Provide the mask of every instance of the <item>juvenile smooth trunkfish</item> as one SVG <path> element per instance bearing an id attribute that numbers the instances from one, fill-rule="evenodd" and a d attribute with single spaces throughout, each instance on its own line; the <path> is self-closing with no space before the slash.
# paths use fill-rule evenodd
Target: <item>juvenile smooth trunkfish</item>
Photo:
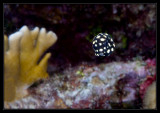
<path id="1" fill-rule="evenodd" d="M 95 52 L 95 56 L 108 56 L 114 51 L 115 47 L 115 43 L 114 43 L 112 38 L 109 34 L 105 33 L 99 33 L 98 35 L 94 37 L 92 44 L 93 44 L 93 48 Z"/>

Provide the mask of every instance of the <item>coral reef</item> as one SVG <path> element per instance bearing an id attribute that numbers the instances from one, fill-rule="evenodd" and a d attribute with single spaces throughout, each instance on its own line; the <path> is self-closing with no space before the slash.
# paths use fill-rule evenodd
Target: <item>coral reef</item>
<path id="1" fill-rule="evenodd" d="M 51 55 L 51 53 L 46 53 L 44 57 L 42 58 L 41 58 L 44 52 L 56 42 L 57 38 L 56 34 L 50 31 L 48 32 L 47 33 L 45 28 L 38 29 L 40 28 L 36 27 L 32 30 L 29 30 L 27 26 L 23 26 L 19 31 L 15 33 L 10 35 L 9 38 L 5 35 L 4 38 L 4 99 L 6 102 L 21 98 L 27 94 L 27 93 L 26 89 L 37 80 L 47 78 L 48 74 L 46 70 L 47 68 L 47 62 Z"/>
<path id="2" fill-rule="evenodd" d="M 156 75 L 155 71 L 152 71 L 157 69 L 155 69 L 156 67 L 156 60 L 154 59 L 148 59 L 146 60 L 146 64 L 145 68 L 149 70 L 146 71 L 148 71 L 148 75 L 145 78 L 140 85 L 140 91 L 139 89 L 140 97 L 143 101 L 143 108 L 146 109 L 155 109 L 156 107 Z"/>
<path id="3" fill-rule="evenodd" d="M 144 96 L 147 89 L 156 79 L 156 75 L 152 76 L 147 76 L 145 81 L 142 82 L 140 86 L 140 96 L 143 100 L 144 98 Z"/>
<path id="4" fill-rule="evenodd" d="M 58 42 L 47 50 L 52 53 L 52 57 L 49 59 L 47 71 L 51 78 L 43 80 L 40 80 L 31 85 L 28 81 L 30 87 L 26 89 L 28 93 L 24 98 L 17 99 L 12 102 L 5 103 L 5 108 L 26 108 L 24 109 L 30 108 L 34 109 L 39 108 L 63 109 L 67 108 L 72 109 L 130 109 L 144 109 L 145 107 L 143 103 L 148 87 L 155 81 L 156 71 L 156 4 L 19 4 L 4 4 L 4 34 L 10 34 L 18 28 L 24 25 L 28 25 L 31 29 L 35 26 L 44 27 L 48 30 L 54 31 L 58 36 Z M 116 44 L 115 51 L 110 56 L 101 58 L 95 56 L 91 43 L 95 35 L 102 32 L 110 34 Z M 19 83 L 20 79 L 13 80 L 13 79 L 6 78 L 8 85 L 11 90 L 10 97 L 14 98 L 17 91 L 15 85 L 11 84 Z M 39 76 L 37 69 L 33 65 L 29 73 L 35 73 Z M 18 37 L 24 33 L 20 32 L 17 35 L 18 41 L 14 40 L 17 44 L 20 41 Z M 32 52 L 26 59 L 27 65 L 29 58 L 35 60 L 32 57 Z M 22 82 L 26 80 L 27 73 L 24 77 L 20 77 Z M 29 69 L 28 65 L 24 66 L 23 70 Z M 12 69 L 12 73 L 16 73 L 16 69 Z M 14 67 L 21 67 L 16 63 Z M 37 63 L 38 65 L 41 60 L 42 56 Z M 13 74 L 14 78 L 17 78 L 16 74 Z M 13 63 L 9 62 L 12 67 Z M 15 62 L 20 62 L 16 59 Z M 4 49 L 8 48 L 6 43 L 6 47 Z M 6 41 L 9 38 L 5 38 Z M 22 89 L 19 86 L 18 89 Z M 18 93 L 22 95 L 22 92 Z M 46 75 L 44 70 L 44 75 Z"/>
<path id="5" fill-rule="evenodd" d="M 143 104 L 143 108 L 148 109 L 155 109 L 156 107 L 156 82 L 154 81 L 147 89 L 144 96 Z"/>
<path id="6" fill-rule="evenodd" d="M 14 109 L 23 108 L 28 109 L 26 108 L 35 109 L 39 108 L 56 109 L 111 109 L 121 108 L 114 105 L 121 105 L 125 106 L 129 105 L 131 106 L 127 108 L 140 108 L 135 102 L 137 99 L 137 95 L 139 86 L 138 83 L 144 80 L 147 75 L 150 74 L 148 70 L 151 68 L 145 68 L 147 62 L 141 61 L 134 61 L 130 62 L 118 62 L 106 63 L 98 65 L 88 65 L 88 63 L 84 63 L 73 68 L 69 68 L 60 73 L 54 73 L 52 77 L 37 86 L 31 87 L 29 90 L 30 94 L 22 99 L 9 103 L 4 107 Z M 48 66 L 54 71 L 51 65 Z M 53 73 L 51 69 L 49 73 Z M 119 88 L 116 86 L 119 85 Z M 83 72 L 83 76 L 81 75 Z"/>

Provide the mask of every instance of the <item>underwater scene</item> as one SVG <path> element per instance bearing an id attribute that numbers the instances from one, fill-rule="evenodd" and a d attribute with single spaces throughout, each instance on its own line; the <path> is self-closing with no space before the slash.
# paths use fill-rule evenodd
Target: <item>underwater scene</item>
<path id="1" fill-rule="evenodd" d="M 107 110 L 116 109 L 156 109 L 156 28 L 156 4 L 74 4 L 3 4 L 4 16 L 4 24 L 3 28 L 4 34 L 4 86 L 4 109 L 103 109 Z"/>

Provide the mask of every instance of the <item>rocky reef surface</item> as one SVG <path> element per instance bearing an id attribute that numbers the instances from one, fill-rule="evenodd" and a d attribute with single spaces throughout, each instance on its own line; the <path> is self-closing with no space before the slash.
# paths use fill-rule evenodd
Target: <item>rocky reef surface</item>
<path id="1" fill-rule="evenodd" d="M 85 62 L 73 68 L 71 67 L 67 69 L 60 73 L 53 73 L 54 71 L 51 64 L 50 64 L 48 69 L 50 74 L 52 74 L 50 78 L 46 80 L 38 82 L 34 84 L 28 89 L 29 95 L 19 100 L 9 103 L 5 103 L 5 108 L 19 109 L 35 109 L 39 108 L 43 109 L 116 109 L 127 108 L 142 109 L 142 99 L 140 95 L 140 85 L 146 80 L 147 76 L 153 76 L 156 72 L 155 68 L 155 63 L 151 67 L 151 63 L 155 62 L 155 59 L 150 59 L 149 58 L 150 62 L 146 61 L 140 61 L 140 60 L 125 62 L 115 62 L 107 63 L 96 65 L 85 63 Z"/>

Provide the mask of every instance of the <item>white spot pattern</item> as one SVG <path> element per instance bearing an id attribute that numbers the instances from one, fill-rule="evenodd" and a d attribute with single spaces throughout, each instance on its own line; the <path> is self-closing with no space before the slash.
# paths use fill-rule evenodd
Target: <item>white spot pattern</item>
<path id="1" fill-rule="evenodd" d="M 111 51 L 114 51 L 113 47 L 112 49 L 111 47 Z"/>
<path id="2" fill-rule="evenodd" d="M 103 51 L 102 47 L 100 50 L 99 48 L 99 51 Z"/>
<path id="3" fill-rule="evenodd" d="M 105 41 L 105 39 L 103 38 L 99 39 L 102 41 Z"/>
<path id="4" fill-rule="evenodd" d="M 100 47 L 102 44 L 103 43 L 99 43 Z"/>
<path id="5" fill-rule="evenodd" d="M 101 37 L 99 36 L 95 37 L 98 39 Z"/>

